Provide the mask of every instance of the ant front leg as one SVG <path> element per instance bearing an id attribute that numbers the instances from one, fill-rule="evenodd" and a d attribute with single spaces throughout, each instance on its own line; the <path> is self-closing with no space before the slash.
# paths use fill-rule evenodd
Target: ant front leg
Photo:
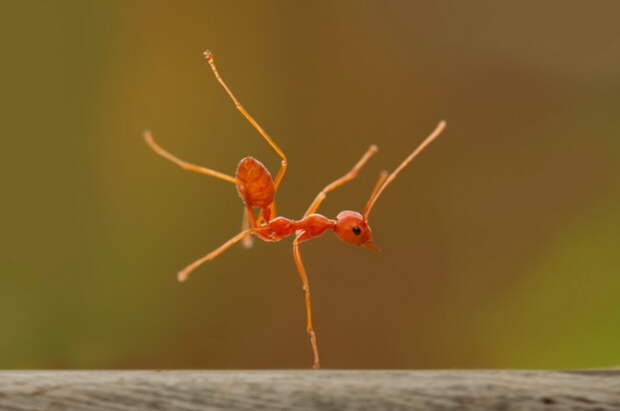
<path id="1" fill-rule="evenodd" d="M 295 263 L 301 280 L 305 298 L 306 317 L 307 323 L 306 330 L 309 335 L 313 354 L 313 369 L 320 369 L 320 363 L 317 339 L 316 333 L 314 330 L 312 318 L 312 309 L 310 289 L 308 278 L 301 258 L 299 243 L 299 237 L 304 234 L 302 233 L 297 236 L 293 242 L 293 251 Z"/>
<path id="2" fill-rule="evenodd" d="M 240 233 L 233 237 L 216 249 L 203 257 L 195 261 L 186 267 L 178 273 L 178 281 L 182 282 L 186 281 L 190 273 L 194 270 L 199 266 L 204 263 L 215 258 L 232 246 L 252 234 L 253 230 L 252 228 L 241 231 Z"/>

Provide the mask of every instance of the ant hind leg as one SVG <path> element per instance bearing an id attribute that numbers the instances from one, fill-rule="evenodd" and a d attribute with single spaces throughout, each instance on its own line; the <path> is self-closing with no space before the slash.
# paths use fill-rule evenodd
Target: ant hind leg
<path id="1" fill-rule="evenodd" d="M 213 72 L 217 80 L 221 85 L 229 96 L 237 109 L 258 132 L 272 148 L 281 159 L 281 167 L 274 181 L 275 189 L 277 190 L 286 172 L 288 162 L 285 154 L 258 123 L 247 111 L 240 103 L 220 75 L 215 64 L 213 53 L 207 50 L 203 53 Z"/>

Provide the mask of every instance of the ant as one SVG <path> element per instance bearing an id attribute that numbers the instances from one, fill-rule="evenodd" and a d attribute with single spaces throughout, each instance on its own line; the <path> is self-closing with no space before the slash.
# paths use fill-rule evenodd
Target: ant
<path id="1" fill-rule="evenodd" d="M 189 274 L 202 264 L 217 257 L 236 243 L 241 242 L 249 248 L 252 244 L 252 234 L 265 242 L 276 242 L 295 233 L 293 248 L 293 256 L 302 284 L 305 300 L 307 331 L 309 335 L 313 356 L 313 368 L 320 369 L 319 351 L 312 318 L 311 297 L 308 277 L 301 258 L 300 243 L 323 235 L 327 230 L 331 230 L 344 242 L 378 251 L 372 240 L 372 231 L 368 223 L 368 218 L 375 203 L 384 190 L 413 159 L 444 130 L 447 122 L 441 121 L 430 135 L 389 175 L 385 170 L 381 172 L 362 213 L 347 210 L 339 213 L 335 219 L 330 219 L 316 212 L 328 193 L 356 177 L 359 171 L 378 149 L 376 145 L 371 145 L 349 172 L 329 184 L 317 195 L 299 221 L 276 215 L 275 197 L 287 169 L 288 163 L 286 155 L 264 130 L 239 102 L 220 75 L 216 67 L 213 54 L 207 50 L 203 54 L 216 78 L 241 113 L 275 151 L 281 160 L 281 165 L 275 179 L 261 162 L 252 157 L 244 157 L 239 163 L 234 177 L 208 168 L 189 163 L 176 157 L 163 149 L 156 143 L 150 130 L 143 133 L 146 143 L 159 155 L 171 161 L 184 169 L 208 175 L 235 184 L 239 195 L 245 206 L 242 231 L 211 252 L 187 266 L 178 273 L 178 280 L 182 282 L 187 280 Z M 260 209 L 259 213 L 255 216 L 255 209 Z"/>

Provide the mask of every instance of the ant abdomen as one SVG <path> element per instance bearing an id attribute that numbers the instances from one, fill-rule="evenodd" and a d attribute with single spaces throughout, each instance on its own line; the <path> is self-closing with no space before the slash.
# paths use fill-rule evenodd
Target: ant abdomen
<path id="1" fill-rule="evenodd" d="M 253 208 L 265 208 L 269 206 L 274 202 L 275 190 L 273 178 L 267 168 L 259 161 L 252 157 L 244 157 L 238 165 L 235 176 L 237 180 L 237 189 L 241 198 L 246 205 Z"/>

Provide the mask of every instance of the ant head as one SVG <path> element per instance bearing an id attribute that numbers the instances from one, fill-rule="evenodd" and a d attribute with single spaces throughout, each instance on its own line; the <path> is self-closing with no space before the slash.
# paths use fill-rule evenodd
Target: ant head
<path id="1" fill-rule="evenodd" d="M 342 211 L 336 216 L 337 223 L 334 231 L 341 240 L 351 244 L 365 247 L 378 252 L 378 249 L 372 242 L 372 231 L 363 215 L 354 211 Z"/>
<path id="2" fill-rule="evenodd" d="M 343 211 L 338 214 L 336 218 L 336 225 L 334 230 L 340 239 L 348 243 L 368 248 L 372 250 L 378 251 L 378 249 L 372 242 L 372 231 L 368 224 L 368 219 L 371 211 L 375 203 L 385 189 L 408 164 L 429 144 L 440 135 L 446 126 L 446 121 L 441 121 L 430 135 L 390 174 L 385 171 L 381 172 L 368 200 L 364 207 L 363 214 L 353 211 Z M 353 169 L 353 171 L 357 171 L 373 153 L 377 150 L 376 146 L 372 146 L 369 150 Z"/>

